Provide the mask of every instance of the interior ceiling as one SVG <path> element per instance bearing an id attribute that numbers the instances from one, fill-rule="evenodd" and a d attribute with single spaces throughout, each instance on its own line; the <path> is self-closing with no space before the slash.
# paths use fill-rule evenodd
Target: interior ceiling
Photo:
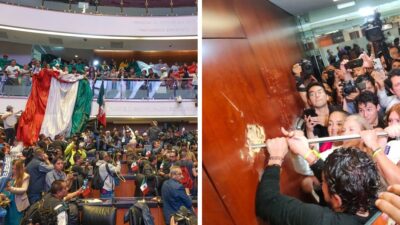
<path id="1" fill-rule="evenodd" d="M 4 41 L 28 44 L 33 44 L 51 46 L 61 46 L 65 48 L 86 49 L 94 49 L 117 50 L 124 50 L 147 51 L 151 50 L 154 51 L 189 50 L 197 50 L 197 39 L 191 40 L 115 40 L 97 39 L 76 37 L 72 37 L 52 35 L 48 35 L 25 32 L 0 29 L 0 41 Z"/>
<path id="2" fill-rule="evenodd" d="M 269 0 L 270 2 L 274 4 L 293 15 L 301 15 L 308 12 L 319 9 L 328 7 L 333 6 L 339 3 L 349 2 L 351 0 L 342 0 L 335 2 L 332 1 L 334 0 Z"/>
<path id="3" fill-rule="evenodd" d="M 162 7 L 170 7 L 171 1 L 172 1 L 174 7 L 191 7 L 196 6 L 196 0 L 149 0 L 148 2 L 148 6 L 149 8 Z M 146 0 L 98 0 L 98 4 L 102 6 L 115 6 L 119 7 L 123 1 L 123 7 L 145 7 Z M 94 6 L 96 1 L 94 0 L 74 0 L 70 3 L 86 2 L 90 2 L 88 3 Z M 51 1 L 68 3 L 71 1 L 67 0 L 51 0 Z"/>

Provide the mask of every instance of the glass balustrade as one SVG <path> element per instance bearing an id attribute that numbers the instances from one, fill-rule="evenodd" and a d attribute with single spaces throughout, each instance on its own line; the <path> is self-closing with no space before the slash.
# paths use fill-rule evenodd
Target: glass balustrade
<path id="1" fill-rule="evenodd" d="M 115 79 L 93 80 L 89 80 L 93 91 L 94 98 L 97 98 L 102 82 L 104 82 L 105 94 L 105 99 L 119 99 L 123 100 L 128 99 L 174 99 L 179 96 L 183 99 L 196 99 L 197 95 L 197 86 L 195 81 L 194 83 L 192 78 L 188 79 L 167 79 L 160 80 L 152 79 Z M 31 90 L 31 82 L 27 82 L 21 79 L 20 79 L 17 85 L 7 85 L 4 78 L 0 83 L 0 95 L 3 96 L 28 97 Z"/>

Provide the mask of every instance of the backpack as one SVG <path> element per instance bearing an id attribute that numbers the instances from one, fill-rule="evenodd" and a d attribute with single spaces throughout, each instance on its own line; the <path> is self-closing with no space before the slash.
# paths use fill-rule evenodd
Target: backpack
<path id="1" fill-rule="evenodd" d="M 53 209 L 44 207 L 44 199 L 43 199 L 39 201 L 30 206 L 23 217 L 20 223 L 20 225 L 36 224 L 37 223 L 41 225 L 57 225 L 57 216 L 59 212 Z"/>
<path id="2" fill-rule="evenodd" d="M 95 190 L 101 190 L 103 188 L 105 179 L 103 181 L 100 175 L 99 166 L 97 166 L 93 168 L 93 177 L 91 183 L 91 188 Z M 107 177 L 106 178 L 107 180 Z"/>
<path id="3" fill-rule="evenodd" d="M 108 163 L 106 163 L 107 176 L 106 176 L 104 180 L 102 179 L 100 175 L 99 166 L 94 167 L 93 172 L 93 176 L 91 184 L 91 188 L 95 190 L 101 190 L 103 188 L 105 180 L 107 179 L 109 175 L 113 176 L 110 172 L 108 165 Z"/>
<path id="4" fill-rule="evenodd" d="M 173 224 L 184 225 L 197 225 L 197 219 L 193 212 L 192 212 L 185 207 L 186 206 L 181 206 L 179 210 L 174 214 L 170 217 L 172 217 L 171 220 L 172 221 L 175 223 Z M 174 223 L 170 223 L 172 224 Z"/>

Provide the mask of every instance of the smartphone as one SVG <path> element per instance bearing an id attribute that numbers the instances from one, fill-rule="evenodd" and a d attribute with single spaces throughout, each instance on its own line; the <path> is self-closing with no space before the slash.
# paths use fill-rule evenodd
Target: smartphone
<path id="1" fill-rule="evenodd" d="M 86 190 L 88 186 L 87 187 L 88 183 L 88 179 L 84 179 L 82 187 L 83 190 Z"/>
<path id="2" fill-rule="evenodd" d="M 316 117 L 318 116 L 314 108 L 308 108 L 310 109 L 305 109 L 303 112 L 304 115 L 307 116 Z"/>
<path id="3" fill-rule="evenodd" d="M 382 71 L 384 70 L 380 59 L 379 58 L 375 58 L 373 61 L 374 66 L 374 70 L 378 71 Z"/>

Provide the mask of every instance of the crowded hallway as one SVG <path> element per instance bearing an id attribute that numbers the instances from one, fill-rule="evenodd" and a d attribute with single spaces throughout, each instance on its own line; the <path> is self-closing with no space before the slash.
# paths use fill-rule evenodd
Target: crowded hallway
<path id="1" fill-rule="evenodd" d="M 400 204 L 400 169 L 398 139 L 400 128 L 398 121 L 399 98 L 397 84 L 399 76 L 399 44 L 398 21 L 394 9 L 399 2 L 391 1 L 392 11 L 371 1 L 355 1 L 345 9 L 335 7 L 343 2 L 321 1 L 320 7 L 303 0 L 304 7 L 299 7 L 289 1 L 263 1 L 253 0 L 247 3 L 220 1 L 203 1 L 203 70 L 203 189 L 203 224 L 394 224 L 399 223 Z M 357 15 L 357 9 L 370 3 L 374 9 L 366 16 Z M 211 22 L 216 18 L 224 21 L 219 27 Z M 218 61 L 223 56 L 225 61 Z M 219 90 L 210 94 L 211 90 Z"/>

